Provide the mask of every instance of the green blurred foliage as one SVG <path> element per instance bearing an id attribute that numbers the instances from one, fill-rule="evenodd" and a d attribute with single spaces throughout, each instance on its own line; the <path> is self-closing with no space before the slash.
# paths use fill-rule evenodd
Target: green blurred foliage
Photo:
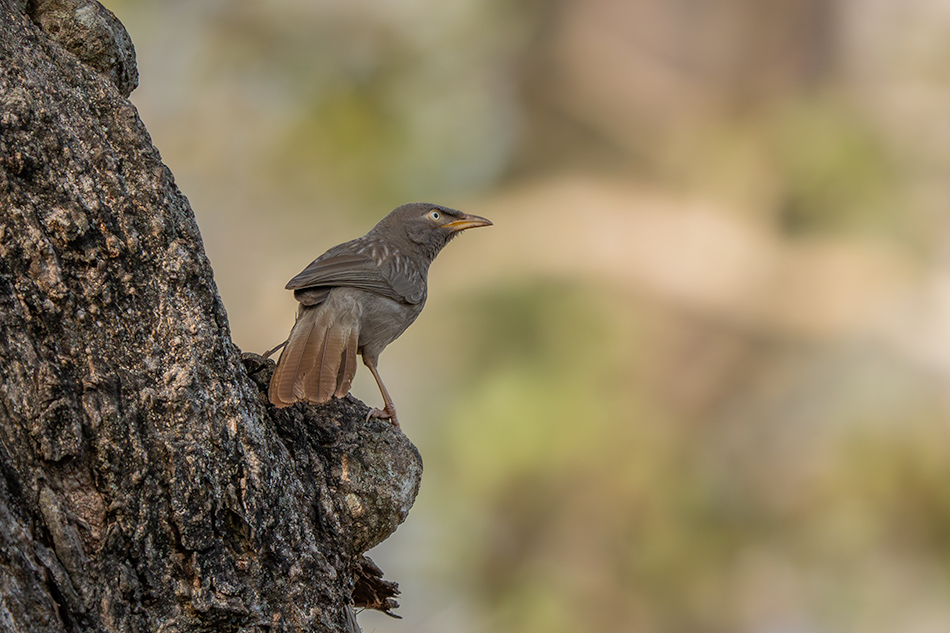
<path id="1" fill-rule="evenodd" d="M 329 189 L 338 195 L 350 195 L 354 192 L 368 193 L 371 198 L 402 197 L 397 185 L 390 177 L 392 172 L 390 166 L 396 161 L 400 147 L 405 141 L 406 134 L 397 115 L 389 109 L 379 95 L 380 89 L 378 84 L 371 82 L 364 85 L 346 85 L 327 90 L 295 127 L 289 130 L 274 166 L 292 178 L 317 179 L 320 187 Z"/>
<path id="2" fill-rule="evenodd" d="M 348 7 L 329 3 L 300 6 L 275 14 L 264 5 L 238 1 L 223 8 L 214 24 L 214 54 L 207 73 L 233 73 L 288 105 L 282 132 L 275 140 L 266 166 L 268 178 L 299 189 L 326 192 L 364 208 L 396 200 L 434 198 L 480 189 L 495 181 L 504 170 L 517 133 L 518 113 L 508 61 L 526 43 L 535 7 L 525 2 L 481 2 L 469 0 L 448 5 L 423 4 L 402 10 L 380 6 L 377 14 L 367 13 L 374 5 Z"/>
<path id="3" fill-rule="evenodd" d="M 785 231 L 795 234 L 814 232 L 871 232 L 881 235 L 899 235 L 901 231 L 908 237 L 905 212 L 898 201 L 899 174 L 879 137 L 858 111 L 826 99 L 814 99 L 782 107 L 769 124 L 766 139 L 781 183 L 780 222 Z"/>
<path id="4" fill-rule="evenodd" d="M 717 118 L 680 130 L 656 156 L 659 179 L 700 196 L 712 196 L 752 212 L 789 236 L 867 236 L 913 244 L 920 243 L 920 222 L 912 210 L 908 178 L 876 128 L 849 98 L 820 91 L 775 103 L 767 103 L 737 119 L 730 117 Z"/>
<path id="5" fill-rule="evenodd" d="M 587 457 L 577 448 L 598 443 L 606 429 L 603 425 L 635 391 L 611 390 L 604 395 L 598 388 L 602 378 L 614 383 L 626 379 L 612 374 L 628 357 L 633 341 L 611 350 L 610 325 L 614 315 L 604 309 L 603 300 L 586 288 L 564 282 L 543 282 L 511 287 L 490 296 L 473 297 L 456 320 L 465 332 L 471 332 L 472 347 L 459 352 L 467 363 L 461 374 L 473 377 L 478 387 L 460 395 L 459 418 L 440 428 L 446 442 L 467 447 L 463 454 L 454 452 L 445 467 L 458 470 L 458 477 L 472 494 L 480 496 L 496 489 L 498 476 L 506 477 L 552 464 L 583 466 Z"/>
<path id="6" fill-rule="evenodd" d="M 844 355 L 846 366 L 824 384 L 830 409 L 805 425 L 786 418 L 778 402 L 751 417 L 708 411 L 684 416 L 657 386 L 658 328 L 678 328 L 667 313 L 603 287 L 537 279 L 487 293 L 465 302 L 452 322 L 471 336 L 462 373 L 467 388 L 450 419 L 439 427 L 426 466 L 437 471 L 440 512 L 458 518 L 459 532 L 449 542 L 465 587 L 486 602 L 494 631 L 525 633 L 615 630 L 675 632 L 757 630 L 796 622 L 806 630 L 887 630 L 892 621 L 872 622 L 876 608 L 893 616 L 899 598 L 882 594 L 869 572 L 869 561 L 877 561 L 879 574 L 896 574 L 909 560 L 929 568 L 950 583 L 950 434 L 935 402 L 911 392 L 898 397 L 898 407 L 874 405 L 882 396 L 862 387 L 859 401 L 852 401 L 849 362 L 867 362 Z M 807 353 L 807 362 L 773 390 L 787 394 L 829 362 L 824 353 Z M 755 374 L 775 362 L 768 353 L 758 358 Z M 780 594 L 788 604 L 769 605 Z"/>

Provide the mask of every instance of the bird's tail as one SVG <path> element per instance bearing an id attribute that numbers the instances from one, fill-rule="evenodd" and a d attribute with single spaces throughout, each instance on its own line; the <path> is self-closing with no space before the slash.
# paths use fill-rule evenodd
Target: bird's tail
<path id="1" fill-rule="evenodd" d="M 276 406 L 280 408 L 302 401 L 321 403 L 328 401 L 331 396 L 343 397 L 348 393 L 356 370 L 356 358 L 358 342 L 358 320 L 349 319 L 324 303 L 316 306 L 300 306 L 298 317 L 278 362 L 269 386 L 269 399 Z"/>

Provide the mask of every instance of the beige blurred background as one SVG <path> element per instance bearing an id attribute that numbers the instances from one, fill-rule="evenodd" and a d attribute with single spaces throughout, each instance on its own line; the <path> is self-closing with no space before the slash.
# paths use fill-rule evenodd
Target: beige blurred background
<path id="1" fill-rule="evenodd" d="M 105 0 L 133 35 L 142 79 L 131 98 L 195 211 L 238 346 L 258 353 L 282 341 L 294 320 L 295 301 L 282 285 L 326 248 L 366 232 L 388 210 L 411 199 L 437 202 L 489 217 L 496 226 L 469 233 L 446 249 L 432 269 L 429 306 L 413 327 L 382 356 L 380 369 L 399 407 L 403 429 L 422 451 L 426 468 L 421 495 L 406 524 L 372 555 L 403 590 L 400 621 L 371 612 L 358 616 L 364 630 L 377 632 L 544 633 L 578 632 L 711 633 L 950 632 L 950 0 L 198 0 Z M 353 393 L 373 406 L 380 403 L 375 384 L 361 371 Z"/>

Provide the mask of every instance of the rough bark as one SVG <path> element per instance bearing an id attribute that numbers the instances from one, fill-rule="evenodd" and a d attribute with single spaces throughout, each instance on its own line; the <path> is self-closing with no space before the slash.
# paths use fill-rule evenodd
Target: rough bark
<path id="1" fill-rule="evenodd" d="M 395 590 L 361 554 L 391 534 L 407 514 L 421 481 L 421 459 L 409 440 L 387 423 L 366 419 L 367 407 L 350 397 L 319 407 L 298 405 L 279 412 L 262 395 L 274 363 L 236 350 L 189 203 L 177 188 L 127 96 L 137 81 L 131 42 L 116 18 L 95 2 L 0 0 L 0 631 L 343 631 L 352 626 L 351 602 L 389 611 Z"/>

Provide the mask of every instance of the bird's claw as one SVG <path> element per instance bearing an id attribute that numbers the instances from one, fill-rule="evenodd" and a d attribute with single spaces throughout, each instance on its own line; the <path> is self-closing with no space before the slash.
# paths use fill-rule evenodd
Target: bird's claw
<path id="1" fill-rule="evenodd" d="M 371 418 L 388 419 L 393 426 L 400 428 L 397 418 L 395 408 L 387 404 L 382 410 L 374 408 L 368 413 L 366 421 L 367 421 Z"/>

